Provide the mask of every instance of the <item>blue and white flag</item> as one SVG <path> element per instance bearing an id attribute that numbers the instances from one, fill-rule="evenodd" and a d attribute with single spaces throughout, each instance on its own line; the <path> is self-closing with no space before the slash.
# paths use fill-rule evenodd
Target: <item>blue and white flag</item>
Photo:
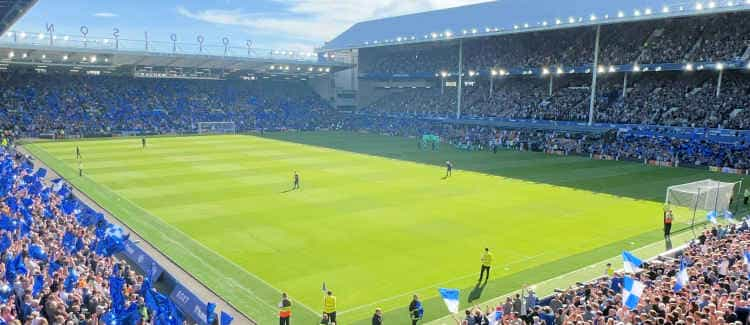
<path id="1" fill-rule="evenodd" d="M 750 279 L 750 251 L 745 251 L 743 257 L 743 258 L 745 265 L 748 279 Z"/>
<path id="2" fill-rule="evenodd" d="M 458 313 L 459 309 L 459 289 L 439 288 L 439 292 L 447 307 L 449 311 L 453 314 Z"/>
<path id="3" fill-rule="evenodd" d="M 735 222 L 733 214 L 730 210 L 726 209 L 723 213 L 723 217 L 731 222 Z"/>
<path id="4" fill-rule="evenodd" d="M 628 309 L 633 310 L 637 308 L 640 298 L 646 286 L 643 283 L 633 279 L 630 277 L 625 277 L 623 283 L 623 288 L 622 292 L 623 300 L 624 304 Z"/>
<path id="5" fill-rule="evenodd" d="M 711 211 L 706 215 L 707 221 L 711 222 L 712 224 L 716 224 L 718 223 L 717 218 L 717 212 L 714 210 Z"/>
<path id="6" fill-rule="evenodd" d="M 677 293 L 687 286 L 689 279 L 689 277 L 687 271 L 687 264 L 684 258 L 685 257 L 682 257 L 680 263 L 680 268 L 676 276 L 676 282 L 673 288 L 673 291 Z"/>
<path id="7" fill-rule="evenodd" d="M 643 265 L 642 261 L 631 253 L 627 251 L 623 251 L 622 255 L 624 264 L 624 271 L 628 273 L 636 273 L 642 270 L 641 266 Z"/>

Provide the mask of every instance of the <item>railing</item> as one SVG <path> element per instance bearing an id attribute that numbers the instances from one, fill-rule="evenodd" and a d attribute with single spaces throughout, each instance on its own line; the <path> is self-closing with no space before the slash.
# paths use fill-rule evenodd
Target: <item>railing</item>
<path id="1" fill-rule="evenodd" d="M 46 47 L 52 49 L 106 50 L 107 51 L 140 52 L 170 54 L 221 56 L 241 58 L 292 60 L 308 62 L 318 61 L 318 55 L 312 52 L 255 48 L 251 41 L 247 41 L 244 47 L 231 44 L 229 38 L 223 38 L 220 43 L 212 43 L 206 44 L 204 38 L 200 36 L 193 42 L 179 41 L 175 34 L 171 34 L 171 41 L 149 40 L 135 40 L 116 37 L 94 37 L 84 36 L 83 29 L 81 35 L 70 35 L 40 32 L 8 31 L 0 37 L 0 45 Z"/>

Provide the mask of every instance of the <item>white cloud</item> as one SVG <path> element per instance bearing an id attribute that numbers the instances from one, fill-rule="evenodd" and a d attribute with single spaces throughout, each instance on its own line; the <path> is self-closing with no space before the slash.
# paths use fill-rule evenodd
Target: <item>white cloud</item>
<path id="1" fill-rule="evenodd" d="M 114 13 L 110 12 L 100 12 L 92 14 L 94 17 L 107 18 L 119 17 L 118 16 L 118 15 Z"/>
<path id="2" fill-rule="evenodd" d="M 372 1 L 350 0 L 274 0 L 283 8 L 278 12 L 247 13 L 239 9 L 210 9 L 193 11 L 181 6 L 177 6 L 177 12 L 182 16 L 201 21 L 214 24 L 240 27 L 255 35 L 278 36 L 287 40 L 282 43 L 298 46 L 305 44 L 304 48 L 296 49 L 308 50 L 338 35 L 357 22 L 393 16 L 452 7 L 483 2 L 487 0 L 388 0 Z"/>

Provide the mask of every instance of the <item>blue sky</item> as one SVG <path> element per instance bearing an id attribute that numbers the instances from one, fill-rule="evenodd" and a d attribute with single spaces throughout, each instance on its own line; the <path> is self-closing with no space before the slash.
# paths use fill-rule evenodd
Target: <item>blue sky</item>
<path id="1" fill-rule="evenodd" d="M 80 35 L 79 29 L 83 24 L 88 27 L 90 37 L 111 37 L 113 27 L 119 28 L 122 39 L 143 39 L 144 31 L 149 31 L 149 39 L 168 41 L 172 33 L 178 34 L 178 41 L 195 41 L 198 34 L 205 37 L 205 44 L 220 44 L 222 37 L 228 37 L 232 44 L 244 46 L 246 40 L 251 39 L 257 48 L 310 51 L 339 34 L 355 23 L 360 21 L 482 2 L 487 0 L 260 0 L 220 0 L 210 1 L 188 0 L 128 0 L 124 1 L 84 0 L 41 0 L 13 26 L 12 30 L 32 32 L 44 31 L 46 22 L 54 24 L 57 33 Z"/>

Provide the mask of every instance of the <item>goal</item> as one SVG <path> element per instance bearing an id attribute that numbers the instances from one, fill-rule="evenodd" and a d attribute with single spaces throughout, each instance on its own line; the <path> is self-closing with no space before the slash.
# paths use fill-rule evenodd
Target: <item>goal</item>
<path id="1" fill-rule="evenodd" d="M 198 134 L 236 134 L 236 127 L 234 122 L 198 122 Z"/>
<path id="2" fill-rule="evenodd" d="M 671 186 L 667 188 L 665 203 L 665 208 L 673 211 L 675 221 L 682 223 L 688 223 L 691 227 L 695 225 L 697 216 L 699 221 L 706 220 L 701 218 L 706 216 L 709 212 L 714 211 L 720 216 L 729 209 L 733 199 L 741 186 L 741 182 L 724 182 L 708 179 L 684 184 Z"/>

